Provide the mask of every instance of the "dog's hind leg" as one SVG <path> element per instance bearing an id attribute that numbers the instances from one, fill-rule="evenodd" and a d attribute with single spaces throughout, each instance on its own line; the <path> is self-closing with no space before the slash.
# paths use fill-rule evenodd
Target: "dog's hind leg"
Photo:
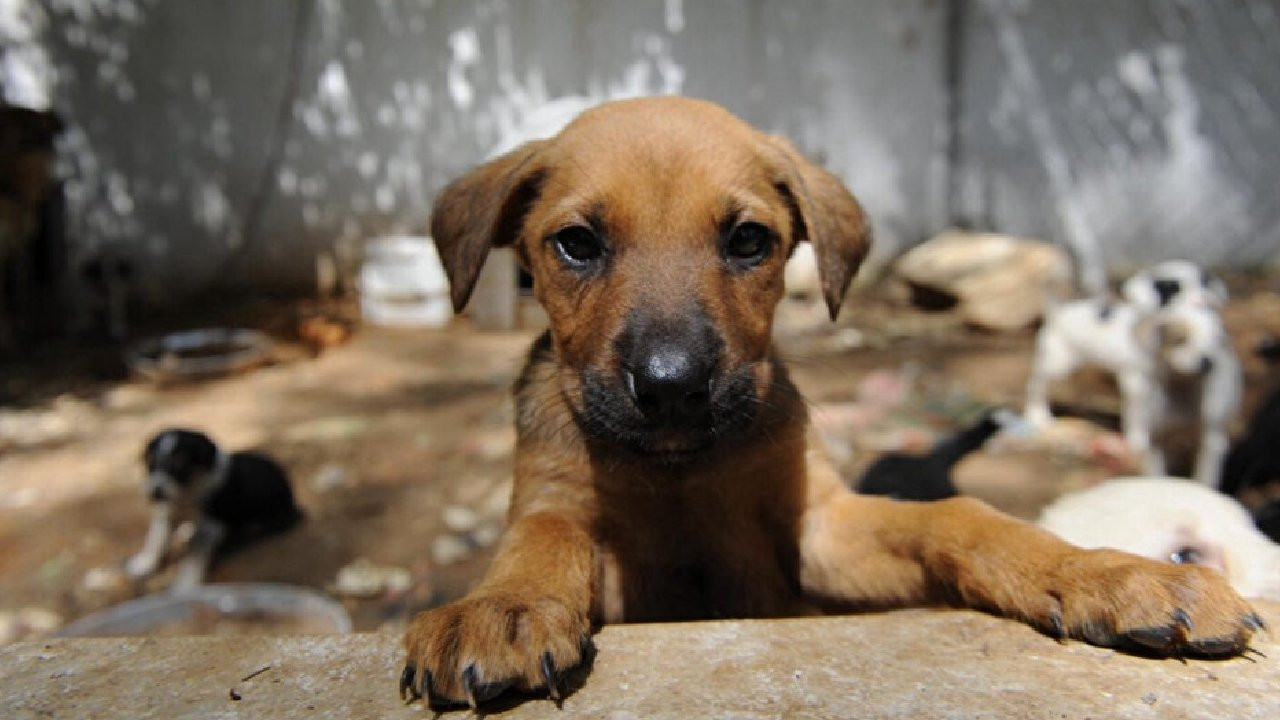
<path id="1" fill-rule="evenodd" d="M 1229 446 L 1229 439 L 1224 427 L 1205 422 L 1202 431 L 1194 475 L 1194 479 L 1200 483 L 1213 488 L 1218 488 L 1220 481 L 1220 477 L 1223 461 Z"/>
<path id="2" fill-rule="evenodd" d="M 1116 377 L 1123 399 L 1122 420 L 1123 435 L 1130 449 L 1142 462 L 1144 474 L 1161 477 L 1167 473 L 1164 453 L 1152 442 L 1152 430 L 1157 414 L 1163 410 L 1164 400 L 1162 393 L 1144 372 L 1122 371 Z"/>

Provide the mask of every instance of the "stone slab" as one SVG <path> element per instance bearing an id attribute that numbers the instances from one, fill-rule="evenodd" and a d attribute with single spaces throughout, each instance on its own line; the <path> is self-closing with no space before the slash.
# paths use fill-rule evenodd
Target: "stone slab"
<path id="1" fill-rule="evenodd" d="M 491 714 L 506 718 L 776 718 L 1268 718 L 1280 717 L 1280 645 L 1265 633 L 1254 644 L 1266 656 L 1218 661 L 1153 660 L 1128 656 L 1076 642 L 1058 643 L 1020 624 L 969 611 L 913 610 L 850 617 L 606 627 L 597 637 L 598 654 L 591 672 L 560 708 L 543 698 L 509 703 Z M 405 705 L 395 695 L 401 660 L 398 632 L 346 636 L 60 639 L 0 647 L 0 716 L 21 720 L 40 718 L 259 718 L 417 718 L 434 716 L 419 704 Z M 1280 627 L 1280 603 L 1258 603 L 1258 609 L 1271 627 Z"/>

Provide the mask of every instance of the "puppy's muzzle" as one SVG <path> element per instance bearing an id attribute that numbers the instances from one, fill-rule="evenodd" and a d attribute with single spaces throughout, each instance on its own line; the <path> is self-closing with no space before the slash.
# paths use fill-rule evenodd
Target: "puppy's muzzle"
<path id="1" fill-rule="evenodd" d="M 687 348 L 672 344 L 655 347 L 638 357 L 633 367 L 623 369 L 623 378 L 631 400 L 649 423 L 659 426 L 705 425 L 708 417 L 713 380 L 714 365 L 697 356 Z"/>

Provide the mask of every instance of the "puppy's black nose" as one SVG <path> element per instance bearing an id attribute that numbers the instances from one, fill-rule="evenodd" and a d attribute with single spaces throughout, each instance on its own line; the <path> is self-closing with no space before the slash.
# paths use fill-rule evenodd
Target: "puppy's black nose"
<path id="1" fill-rule="evenodd" d="M 1215 364 L 1213 358 L 1206 356 L 1200 358 L 1199 369 L 1201 375 L 1208 375 L 1213 369 Z"/>
<path id="2" fill-rule="evenodd" d="M 1159 299 L 1159 306 L 1166 306 L 1181 289 L 1181 284 L 1177 279 L 1162 278 L 1154 280 L 1153 285 Z"/>
<path id="3" fill-rule="evenodd" d="M 695 420 L 709 409 L 713 367 L 708 363 L 700 360 L 693 352 L 679 346 L 666 345 L 656 347 L 642 357 L 634 367 L 624 371 L 624 379 L 634 403 L 650 421 L 662 423 L 677 423 Z"/>

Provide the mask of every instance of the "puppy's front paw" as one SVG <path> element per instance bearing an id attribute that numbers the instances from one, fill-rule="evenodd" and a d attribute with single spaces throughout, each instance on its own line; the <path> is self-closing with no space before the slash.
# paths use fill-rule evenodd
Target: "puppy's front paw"
<path id="1" fill-rule="evenodd" d="M 1096 645 L 1160 656 L 1230 657 L 1244 652 L 1254 632 L 1263 627 L 1262 619 L 1234 591 L 1222 575 L 1203 566 L 1162 563 L 1111 550 L 1090 550 L 1073 553 L 1060 565 L 1048 590 L 1050 608 L 1040 620 L 1044 629 L 1057 635 L 1076 637 Z"/>
<path id="2" fill-rule="evenodd" d="M 467 704 L 473 708 L 510 688 L 526 691 L 545 689 L 553 699 L 560 699 L 559 674 L 583 662 L 591 648 L 589 620 L 585 612 L 576 611 L 553 598 L 528 598 L 506 593 L 482 593 L 463 598 L 457 602 L 416 615 L 405 634 L 407 656 L 400 682 L 400 694 L 408 701 L 425 697 L 431 706 Z"/>
<path id="3" fill-rule="evenodd" d="M 130 557 L 126 562 L 124 566 L 125 573 L 132 579 L 142 579 L 148 577 L 154 573 L 158 566 L 158 560 L 150 555 L 140 553 Z"/>

